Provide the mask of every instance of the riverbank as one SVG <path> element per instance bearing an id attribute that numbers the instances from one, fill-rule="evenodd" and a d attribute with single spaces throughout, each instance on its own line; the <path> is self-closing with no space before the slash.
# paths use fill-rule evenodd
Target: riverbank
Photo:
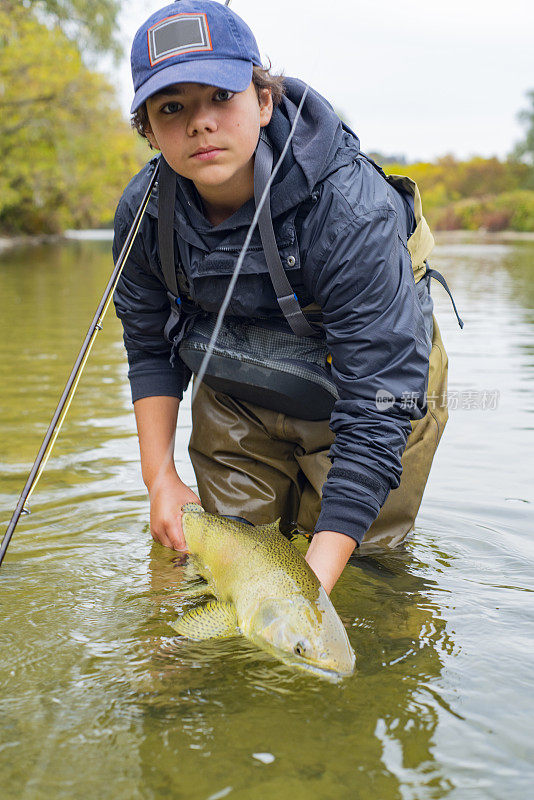
<path id="1" fill-rule="evenodd" d="M 38 245 L 46 243 L 56 243 L 66 238 L 62 235 L 43 235 L 27 236 L 23 235 L 14 237 L 0 236 L 0 253 L 6 250 L 21 246 L 25 246 Z"/>
<path id="2" fill-rule="evenodd" d="M 493 232 L 482 230 L 475 231 L 467 230 L 457 230 L 445 231 L 432 231 L 437 242 L 444 241 L 461 240 L 467 242 L 479 243 L 480 242 L 497 243 L 505 241 L 525 241 L 534 242 L 534 231 L 505 231 Z"/>
<path id="3" fill-rule="evenodd" d="M 13 237 L 5 236 L 0 236 L 0 252 L 22 246 L 28 246 L 46 244 L 54 244 L 68 240 L 81 240 L 85 241 L 89 240 L 94 241 L 98 240 L 111 241 L 113 238 L 113 230 L 109 229 L 90 229 L 86 230 L 67 230 L 61 234 L 57 234 L 26 236 L 17 236 Z"/>
<path id="4" fill-rule="evenodd" d="M 56 243 L 67 240 L 113 240 L 113 231 L 109 229 L 94 229 L 92 230 L 71 230 L 59 235 L 22 236 L 12 237 L 0 236 L 0 253 L 17 247 Z M 485 242 L 492 243 L 519 241 L 534 242 L 534 231 L 525 232 L 509 231 L 492 232 L 481 230 L 476 231 L 462 230 L 454 230 L 450 231 L 434 231 L 436 242 L 459 240 L 470 242 Z"/>

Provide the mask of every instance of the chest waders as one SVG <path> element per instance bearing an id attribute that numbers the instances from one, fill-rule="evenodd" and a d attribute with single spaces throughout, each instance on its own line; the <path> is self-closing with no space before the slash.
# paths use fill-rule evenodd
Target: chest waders
<path id="1" fill-rule="evenodd" d="M 209 371 L 193 405 L 193 428 L 189 450 L 203 506 L 213 513 L 244 516 L 256 525 L 279 517 L 303 531 L 313 531 L 320 513 L 322 489 L 332 465 L 328 454 L 334 438 L 327 423 L 338 392 L 330 376 L 327 347 L 320 326 L 310 324 L 302 312 L 278 258 L 274 258 L 275 236 L 265 232 L 268 213 L 271 222 L 268 207 L 259 227 L 268 268 L 281 310 L 294 333 L 279 335 L 261 328 L 261 321 L 232 323 L 228 321 L 221 331 Z M 389 493 L 378 516 L 365 535 L 361 547 L 363 552 L 399 544 L 413 527 L 436 449 L 447 421 L 447 357 L 435 318 L 429 359 L 428 410 L 424 418 L 414 421 L 403 456 L 400 485 Z M 175 266 L 173 225 L 176 179 L 169 167 L 163 174 L 163 185 L 170 177 L 168 190 L 160 191 L 159 235 L 160 255 L 172 310 L 166 334 L 192 368 L 200 363 L 214 325 L 209 315 L 197 314 L 188 328 L 187 319 L 194 307 L 187 298 L 187 282 L 180 265 Z M 410 178 L 389 175 L 385 180 L 413 197 L 415 228 L 407 243 L 416 283 L 434 276 L 451 295 L 444 279 L 426 264 L 435 242 L 424 217 L 418 187 Z M 308 382 L 308 391 L 296 396 L 305 413 L 291 413 L 295 401 L 279 392 L 280 383 L 287 389 L 290 382 L 283 372 L 286 356 L 283 351 L 306 358 L 302 374 Z M 227 392 L 228 371 L 223 371 L 229 361 L 254 362 L 268 368 L 263 380 L 256 383 L 248 396 L 242 384 Z M 260 141 L 255 168 L 255 182 L 262 182 L 262 154 L 263 146 Z M 319 306 L 305 309 L 315 316 Z M 317 391 L 322 377 L 326 383 Z M 299 327 L 303 316 L 307 326 Z M 243 341 L 249 350 L 243 354 Z M 321 404 L 314 404 L 320 394 Z"/>

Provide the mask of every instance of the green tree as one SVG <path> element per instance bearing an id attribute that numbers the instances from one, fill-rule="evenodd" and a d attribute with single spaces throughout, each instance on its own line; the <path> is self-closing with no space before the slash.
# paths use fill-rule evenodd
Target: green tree
<path id="1" fill-rule="evenodd" d="M 82 51 L 86 50 L 111 52 L 116 58 L 121 55 L 122 49 L 116 36 L 118 28 L 117 19 L 121 4 L 121 0 L 0 0 L 0 8 L 6 12 L 11 13 L 22 8 L 34 12 L 38 19 L 49 24 L 59 24 L 70 39 L 77 42 Z"/>
<path id="2" fill-rule="evenodd" d="M 384 164 L 386 171 L 390 173 L 408 175 L 417 182 L 422 195 L 424 212 L 431 227 L 446 230 L 458 229 L 477 230 L 482 228 L 491 231 L 506 230 L 529 231 L 534 229 L 534 192 L 529 190 L 532 169 L 526 162 L 510 158 L 504 161 L 494 158 L 474 157 L 467 161 L 459 161 L 449 154 L 432 163 L 400 164 Z"/>
<path id="3" fill-rule="evenodd" d="M 513 155 L 517 158 L 526 161 L 534 168 L 534 89 L 526 93 L 530 103 L 530 108 L 524 109 L 519 112 L 518 117 L 519 121 L 526 127 L 526 138 L 515 147 Z"/>
<path id="4" fill-rule="evenodd" d="M 41 23 L 31 11 L 20 4 L 8 11 L 0 5 L 0 139 L 2 143 L 2 161 L 0 173 L 0 228 L 5 232 L 56 232 L 68 227 L 92 227 L 110 222 L 116 202 L 124 185 L 140 165 L 133 134 L 119 112 L 114 91 L 101 75 L 90 71 L 84 64 L 77 46 L 68 39 L 60 26 Z"/>

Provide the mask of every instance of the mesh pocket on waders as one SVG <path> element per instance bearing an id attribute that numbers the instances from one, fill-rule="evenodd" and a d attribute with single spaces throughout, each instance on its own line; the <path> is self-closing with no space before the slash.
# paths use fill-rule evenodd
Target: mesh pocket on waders
<path id="1" fill-rule="evenodd" d="M 203 380 L 209 387 L 237 399 L 306 420 L 327 420 L 339 395 L 330 374 L 325 339 L 298 337 L 292 333 L 270 328 L 267 321 L 264 327 L 234 318 L 224 320 Z M 197 319 L 180 345 L 179 356 L 193 373 L 197 374 L 200 368 L 215 326 L 215 315 Z"/>

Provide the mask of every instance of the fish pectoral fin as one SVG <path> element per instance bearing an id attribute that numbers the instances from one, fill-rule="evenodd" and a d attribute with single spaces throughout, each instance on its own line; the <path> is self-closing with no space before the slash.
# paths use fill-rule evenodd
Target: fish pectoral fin
<path id="1" fill-rule="evenodd" d="M 209 595 L 214 593 L 210 589 L 208 582 L 203 580 L 197 580 L 182 584 L 178 588 L 179 595 L 191 598 Z"/>
<path id="2" fill-rule="evenodd" d="M 224 638 L 238 634 L 235 606 L 231 603 L 214 600 L 188 611 L 174 623 L 171 623 L 171 627 L 180 634 L 190 639 L 197 640 L 204 640 L 212 638 Z"/>

